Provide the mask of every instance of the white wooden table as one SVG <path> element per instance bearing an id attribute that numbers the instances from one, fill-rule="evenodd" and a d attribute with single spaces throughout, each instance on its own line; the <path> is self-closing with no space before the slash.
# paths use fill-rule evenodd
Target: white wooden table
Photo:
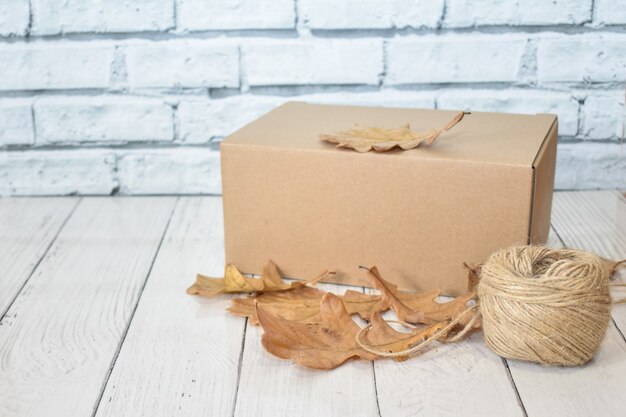
<path id="1" fill-rule="evenodd" d="M 353 361 L 330 372 L 309 370 L 266 354 L 259 343 L 260 329 L 226 313 L 228 298 L 204 299 L 184 294 L 197 272 L 220 275 L 224 266 L 221 203 L 220 197 L 119 197 L 111 198 L 0 198 L 0 416 L 88 417 L 93 416 L 380 416 L 439 415 L 462 416 L 626 416 L 626 340 L 626 307 L 615 306 L 607 336 L 596 358 L 589 365 L 573 369 L 551 368 L 501 359 L 484 346 L 480 333 L 456 345 L 440 345 L 421 356 L 401 363 L 382 360 L 377 362 Z M 626 200 L 619 192 L 557 192 L 554 203 L 552 244 L 588 249 L 610 258 L 626 258 Z M 342 292 L 347 287 L 326 286 Z"/>

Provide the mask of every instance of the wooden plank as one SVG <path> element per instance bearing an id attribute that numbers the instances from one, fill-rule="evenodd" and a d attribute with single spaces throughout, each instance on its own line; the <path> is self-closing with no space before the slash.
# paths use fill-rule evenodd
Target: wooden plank
<path id="1" fill-rule="evenodd" d="M 511 374 L 529 416 L 580 416 L 599 415 L 614 416 L 623 415 L 622 388 L 626 383 L 626 344 L 615 325 L 611 322 L 604 341 L 594 359 L 587 365 L 573 368 L 553 367 L 544 367 L 534 364 L 517 361 L 508 361 Z M 555 203 L 553 216 L 557 233 L 562 236 L 581 236 L 577 225 L 593 220 L 588 219 L 585 210 L 581 210 L 580 199 L 604 197 L 595 193 L 575 195 L 573 201 L 571 193 L 558 193 L 555 197 Z M 551 233 L 549 244 L 553 247 L 564 246 L 555 233 Z M 568 219 L 566 212 L 572 210 L 576 211 L 575 216 Z M 579 240 L 580 246 L 584 248 L 585 240 Z"/>
<path id="2" fill-rule="evenodd" d="M 264 351 L 260 341 L 262 330 L 259 326 L 247 325 L 240 381 L 234 415 L 260 417 L 264 416 L 289 415 L 302 417 L 309 416 L 357 416 L 362 417 L 378 415 L 375 388 L 371 362 L 359 360 L 346 363 L 332 371 L 313 370 L 275 357 Z M 361 291 L 361 287 L 351 287 L 320 283 L 319 288 L 340 294 L 349 288 Z"/>
<path id="3" fill-rule="evenodd" d="M 618 260 L 626 258 L 626 203 L 619 193 L 612 191 L 593 191 L 589 192 L 567 192 L 555 193 L 553 212 L 553 225 L 565 245 L 572 248 L 588 250 L 610 259 Z M 622 334 L 626 334 L 626 305 L 617 305 L 613 307 L 612 316 Z M 614 298 L 622 298 L 626 296 L 626 290 L 623 286 L 612 291 Z M 617 281 L 626 282 L 626 270 L 622 268 L 617 277 Z"/>
<path id="4" fill-rule="evenodd" d="M 82 200 L 52 246 L 12 305 L 0 329 L 0 416 L 86 416 L 91 415 L 116 352 L 133 312 L 175 202 L 173 198 L 90 198 Z"/>
<path id="5" fill-rule="evenodd" d="M 197 272 L 218 276 L 223 274 L 224 262 L 221 199 L 216 197 L 200 198 L 194 197 L 180 199 L 173 216 L 169 228 L 143 293 L 127 335 L 97 411 L 97 416 L 231 416 L 236 389 L 238 368 L 245 320 L 228 314 L 225 310 L 229 303 L 226 297 L 210 299 L 187 295 L 184 291 L 193 281 Z"/>
<path id="6" fill-rule="evenodd" d="M 0 319 L 2 318 L 22 287 L 46 252 L 75 207 L 79 200 L 78 198 L 0 198 Z"/>
<path id="7" fill-rule="evenodd" d="M 381 417 L 395 417 L 420 415 L 431 416 L 487 416 L 492 415 L 523 416 L 524 412 L 503 360 L 487 348 L 483 340 L 482 333 L 477 333 L 458 343 L 442 344 L 436 343 L 425 349 L 424 353 L 414 356 L 403 362 L 396 362 L 392 360 L 380 360 L 373 363 Z M 385 319 L 398 320 L 393 313 L 389 312 L 384 314 Z M 367 288 L 368 293 L 374 291 Z"/>

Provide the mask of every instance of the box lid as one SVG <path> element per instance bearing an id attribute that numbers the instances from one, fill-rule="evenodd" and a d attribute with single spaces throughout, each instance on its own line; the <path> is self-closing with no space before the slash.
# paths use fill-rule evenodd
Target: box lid
<path id="1" fill-rule="evenodd" d="M 458 111 L 365 107 L 311 104 L 299 102 L 288 102 L 246 126 L 225 139 L 224 144 L 245 145 L 291 149 L 301 149 L 325 152 L 355 152 L 351 150 L 336 149 L 335 145 L 321 141 L 318 134 L 330 133 L 351 128 L 356 124 L 375 127 L 394 128 L 409 123 L 413 130 L 425 130 L 445 126 Z M 436 144 L 428 148 L 428 152 L 395 150 L 378 155 L 394 158 L 439 159 L 471 161 L 532 167 L 547 134 L 556 120 L 556 116 L 547 114 L 529 115 L 480 112 L 472 112 L 451 130 L 441 135 Z"/>

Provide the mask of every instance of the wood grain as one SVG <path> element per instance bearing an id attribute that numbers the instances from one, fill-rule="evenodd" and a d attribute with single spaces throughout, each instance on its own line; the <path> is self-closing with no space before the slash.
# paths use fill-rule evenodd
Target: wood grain
<path id="1" fill-rule="evenodd" d="M 86 198 L 81 201 L 52 246 L 36 269 L 28 283 L 12 305 L 0 328 L 0 416 L 90 416 L 139 296 L 176 200 L 169 198 Z"/>
<path id="2" fill-rule="evenodd" d="M 544 367 L 534 364 L 517 361 L 508 361 L 509 367 L 520 396 L 530 416 L 587 416 L 592 415 L 619 416 L 624 414 L 623 404 L 619 399 L 626 384 L 626 343 L 614 323 L 610 323 L 605 339 L 594 359 L 585 366 L 569 368 L 559 367 Z M 575 230 L 585 230 L 586 225 L 578 229 L 580 223 L 597 222 L 603 223 L 607 220 L 598 212 L 589 212 L 583 207 L 588 207 L 590 203 L 585 196 L 602 201 L 607 193 L 556 193 L 553 211 L 554 227 L 548 242 L 551 247 L 562 247 L 563 243 L 558 236 L 576 236 L 575 246 L 589 250 L 591 242 L 586 242 L 583 235 Z M 564 213 L 574 211 L 569 220 Z M 592 214 L 598 218 L 588 218 Z"/>
<path id="3" fill-rule="evenodd" d="M 457 343 L 443 344 L 436 343 L 426 348 L 424 352 L 401 362 L 390 360 L 375 361 L 374 366 L 381 417 L 395 417 L 420 415 L 429 416 L 488 416 L 492 415 L 523 416 L 524 412 L 518 403 L 516 391 L 509 378 L 507 370 L 502 359 L 488 349 L 484 343 L 481 332 Z M 387 320 L 398 320 L 394 313 L 388 312 L 383 315 Z M 368 293 L 374 291 L 367 288 Z"/>
<path id="4" fill-rule="evenodd" d="M 0 319 L 2 318 L 22 287 L 57 235 L 62 226 L 78 202 L 79 198 L 0 198 Z"/>
<path id="5" fill-rule="evenodd" d="M 592 191 L 590 192 L 571 192 L 555 194 L 552 221 L 557 233 L 567 247 L 588 250 L 610 259 L 617 260 L 626 259 L 626 202 L 618 192 L 610 191 Z M 626 334 L 626 304 L 614 305 L 612 316 L 622 334 Z M 613 293 L 613 297 L 617 299 L 626 297 L 626 287 L 617 287 Z M 617 275 L 617 282 L 626 282 L 626 268 L 622 268 Z"/>
<path id="6" fill-rule="evenodd" d="M 210 299 L 185 294 L 185 290 L 194 280 L 197 272 L 215 276 L 223 275 L 224 262 L 221 199 L 216 197 L 196 198 L 183 198 L 179 201 L 118 358 L 103 395 L 97 416 L 231 416 L 236 389 L 239 359 L 245 320 L 228 314 L 225 310 L 229 303 L 227 296 Z"/>
<path id="7" fill-rule="evenodd" d="M 263 330 L 258 326 L 247 325 L 240 382 L 234 416 L 247 416 L 254 417 L 283 415 L 304 417 L 333 416 L 357 416 L 361 417 L 374 416 L 378 414 L 371 361 L 349 361 L 332 371 L 313 370 L 273 356 L 265 352 L 259 341 Z M 328 284 L 319 284 L 320 289 L 340 294 L 349 288 L 361 291 L 360 287 L 351 287 Z"/>

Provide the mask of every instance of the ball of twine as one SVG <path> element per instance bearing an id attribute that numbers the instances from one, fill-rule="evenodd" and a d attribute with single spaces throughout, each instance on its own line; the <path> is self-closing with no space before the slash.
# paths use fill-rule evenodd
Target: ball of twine
<path id="1" fill-rule="evenodd" d="M 487 345 L 501 357 L 529 361 L 547 365 L 577 366 L 588 362 L 593 356 L 603 339 L 610 319 L 611 301 L 609 290 L 610 271 L 600 257 L 587 252 L 567 249 L 552 249 L 540 246 L 521 246 L 501 250 L 491 255 L 481 267 L 477 290 L 483 322 L 484 339 Z"/>

